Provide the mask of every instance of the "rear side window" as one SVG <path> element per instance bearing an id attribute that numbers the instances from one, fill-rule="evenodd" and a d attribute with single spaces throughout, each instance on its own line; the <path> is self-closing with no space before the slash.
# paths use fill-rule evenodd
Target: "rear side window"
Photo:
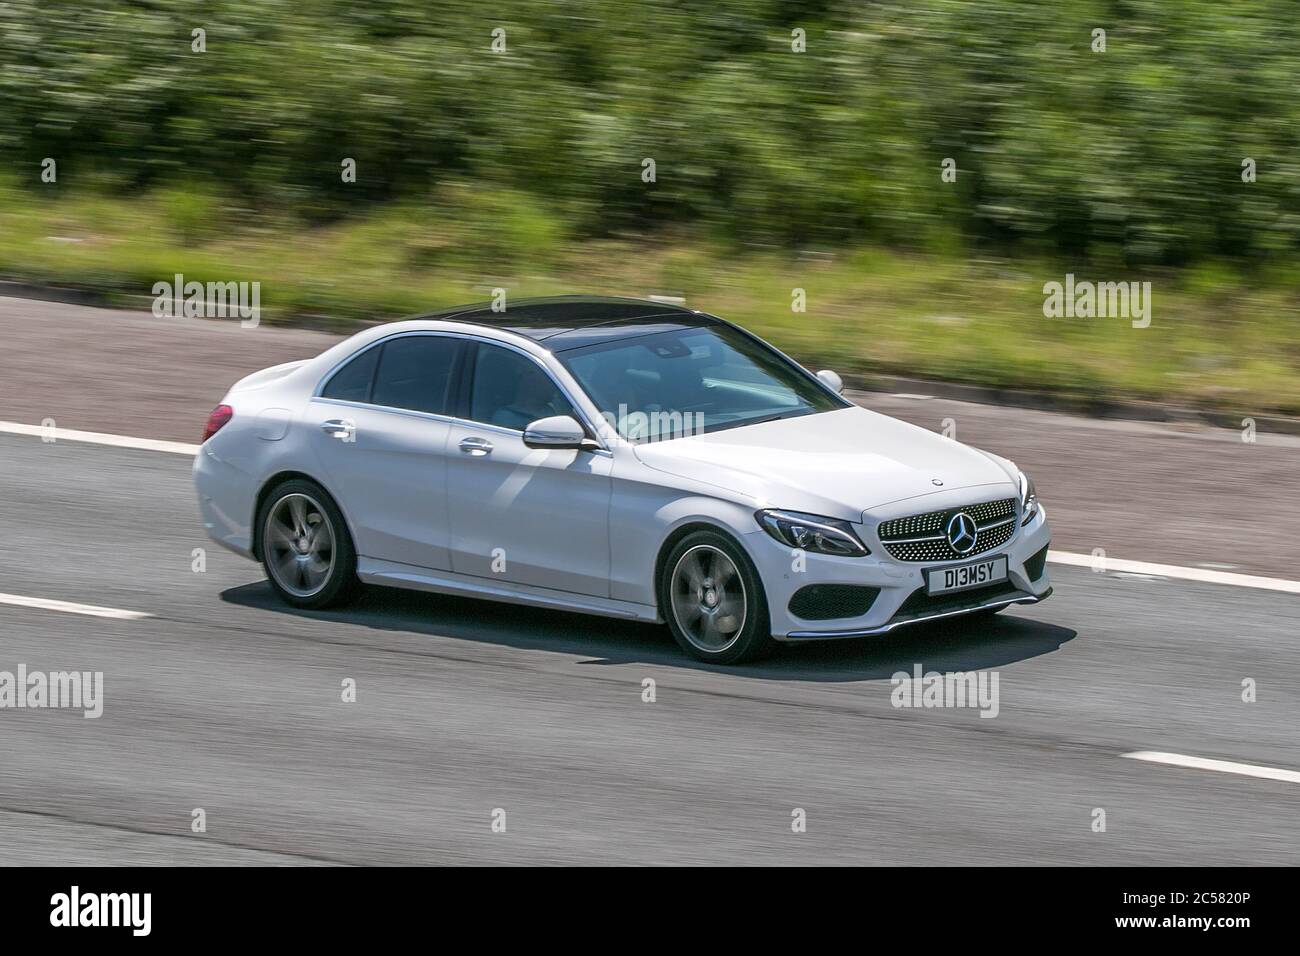
<path id="1" fill-rule="evenodd" d="M 372 347 L 354 358 L 334 374 L 320 394 L 325 398 L 367 403 L 380 349 Z"/>
<path id="2" fill-rule="evenodd" d="M 446 413 L 448 388 L 459 345 L 459 340 L 438 336 L 406 336 L 388 341 L 383 345 L 371 399 L 372 404 L 439 414 Z"/>

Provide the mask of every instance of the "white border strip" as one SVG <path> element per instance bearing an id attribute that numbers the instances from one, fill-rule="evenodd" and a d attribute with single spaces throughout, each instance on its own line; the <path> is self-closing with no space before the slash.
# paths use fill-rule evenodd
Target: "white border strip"
<path id="1" fill-rule="evenodd" d="M 193 456 L 199 451 L 199 445 L 170 441 L 138 438 L 105 433 L 81 431 L 56 427 L 51 430 L 42 426 L 0 421 L 0 433 L 23 435 L 43 438 L 52 434 L 55 442 L 67 440 L 143 450 L 156 451 Z"/>
<path id="2" fill-rule="evenodd" d="M 1049 550 L 1048 561 L 1057 564 L 1081 567 L 1102 567 L 1107 573 L 1115 571 L 1173 578 L 1187 580 L 1300 594 L 1300 581 L 1290 580 L 1196 568 L 1158 564 L 1107 557 L 1103 559 L 1087 555 Z"/>
<path id="3" fill-rule="evenodd" d="M 90 616 L 126 620 L 148 618 L 154 616 L 149 613 L 55 600 L 0 593 L 0 604 L 4 604 Z"/>
<path id="4" fill-rule="evenodd" d="M 1121 757 L 1148 762 L 1186 768 L 1230 773 L 1257 778 L 1300 784 L 1300 771 L 1289 770 L 1218 760 L 1163 752 L 1137 751 L 1122 754 Z"/>

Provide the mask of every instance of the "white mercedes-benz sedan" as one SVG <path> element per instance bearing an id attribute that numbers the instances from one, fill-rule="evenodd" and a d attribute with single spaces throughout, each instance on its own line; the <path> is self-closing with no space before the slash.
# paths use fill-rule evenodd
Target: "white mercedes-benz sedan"
<path id="1" fill-rule="evenodd" d="M 294 607 L 320 608 L 342 601 L 362 582 L 665 623 L 684 651 L 701 660 L 726 664 L 752 659 L 777 642 L 881 635 L 902 625 L 1040 601 L 1052 592 L 1045 564 L 1051 534 L 1032 482 L 1014 463 L 847 402 L 835 372 L 812 373 L 739 326 L 700 312 L 652 301 L 576 296 L 522 301 L 503 311 L 477 305 L 366 329 L 310 360 L 271 367 L 238 381 L 212 413 L 193 467 L 204 527 L 217 542 L 263 564 L 273 590 Z"/>

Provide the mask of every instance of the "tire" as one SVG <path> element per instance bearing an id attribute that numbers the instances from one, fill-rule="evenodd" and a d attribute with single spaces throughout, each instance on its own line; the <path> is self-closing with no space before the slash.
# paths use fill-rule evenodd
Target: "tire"
<path id="1" fill-rule="evenodd" d="M 741 547 L 722 533 L 703 530 L 689 533 L 671 549 L 662 569 L 659 591 L 662 613 L 675 640 L 687 654 L 699 661 L 718 664 L 735 664 L 756 660 L 774 648 L 766 597 L 755 567 Z"/>
<path id="2" fill-rule="evenodd" d="M 341 510 L 323 488 L 309 480 L 293 479 L 276 486 L 264 500 L 257 517 L 261 560 L 269 582 L 280 598 L 292 606 L 305 609 L 319 609 L 343 603 L 354 595 L 359 586 L 356 576 L 356 552 Z"/>

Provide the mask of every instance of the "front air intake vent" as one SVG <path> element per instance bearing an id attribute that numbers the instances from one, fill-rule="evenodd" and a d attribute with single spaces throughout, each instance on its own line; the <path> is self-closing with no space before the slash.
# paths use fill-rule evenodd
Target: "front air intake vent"
<path id="1" fill-rule="evenodd" d="M 791 598 L 788 607 L 791 614 L 804 620 L 824 620 L 860 617 L 868 612 L 879 593 L 879 588 L 853 585 L 817 584 L 803 587 Z"/>

